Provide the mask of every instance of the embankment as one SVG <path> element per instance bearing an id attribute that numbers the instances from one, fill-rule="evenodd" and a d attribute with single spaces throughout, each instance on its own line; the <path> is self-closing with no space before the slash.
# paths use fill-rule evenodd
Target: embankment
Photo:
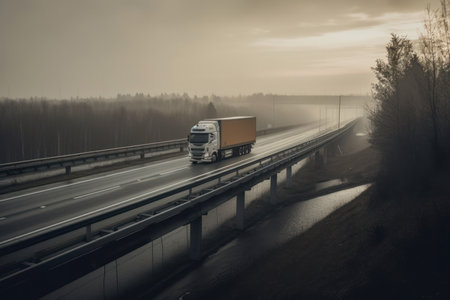
<path id="1" fill-rule="evenodd" d="M 413 194 L 407 191 L 394 197 L 386 198 L 375 191 L 384 188 L 373 186 L 356 199 L 336 211 L 304 233 L 298 236 L 256 262 L 235 277 L 226 281 L 209 291 L 190 295 L 189 299 L 381 299 L 450 299 L 450 257 L 450 188 L 448 184 L 450 177 L 448 171 L 432 175 L 430 188 L 421 194 Z M 295 176 L 293 186 L 284 190 L 281 195 L 287 203 L 301 200 L 305 194 L 312 193 L 316 182 L 339 178 L 355 184 L 374 180 L 377 172 L 377 163 L 379 156 L 372 148 L 368 147 L 367 140 L 353 134 L 340 144 L 344 154 L 330 158 L 327 165 L 317 171 L 312 163 L 307 166 Z"/>

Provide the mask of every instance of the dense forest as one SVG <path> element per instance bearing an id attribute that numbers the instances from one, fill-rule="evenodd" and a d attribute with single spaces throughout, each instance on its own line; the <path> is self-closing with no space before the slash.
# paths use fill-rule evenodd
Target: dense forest
<path id="1" fill-rule="evenodd" d="M 261 129 L 306 123 L 316 118 L 319 112 L 316 108 L 312 114 L 310 106 L 319 104 L 323 106 L 336 107 L 338 98 L 334 96 L 316 96 L 302 97 L 255 94 L 250 96 L 226 97 L 211 96 L 207 97 L 191 97 L 187 95 L 165 94 L 154 96 L 141 94 L 119 95 L 114 98 L 98 98 L 59 100 L 42 98 L 20 99 L 0 98 L 0 163 L 16 161 L 132 145 L 182 138 L 186 137 L 190 129 L 197 121 L 207 118 L 243 115 L 253 115 L 257 117 L 257 128 Z M 346 97 L 349 104 L 361 103 L 361 99 L 357 97 Z"/>
<path id="2" fill-rule="evenodd" d="M 371 138 L 373 145 L 381 151 L 383 159 L 380 177 L 382 187 L 403 190 L 406 184 L 409 188 L 423 188 L 428 186 L 431 174 L 436 171 L 448 168 L 450 153 L 450 39 L 449 18 L 446 1 L 442 1 L 442 9 L 434 10 L 428 9 L 428 16 L 425 22 L 425 29 L 418 41 L 413 42 L 402 36 L 393 35 L 386 48 L 387 55 L 386 60 L 378 60 L 374 69 L 378 80 L 374 87 L 374 98 L 376 102 L 376 107 L 372 112 L 371 116 L 373 127 Z"/>
<path id="3" fill-rule="evenodd" d="M 52 156 L 131 145 L 181 138 L 185 136 L 189 129 L 197 120 L 207 117 L 215 117 L 220 114 L 225 115 L 234 114 L 235 110 L 228 106 L 222 105 L 217 101 L 213 103 L 205 100 L 197 101 L 184 97 L 151 97 L 138 94 L 134 96 L 126 96 L 118 95 L 116 99 L 92 99 L 58 100 L 37 99 L 17 100 L 3 99 L 0 103 L 0 140 L 2 144 L 0 151 L 0 162 L 5 162 Z"/>

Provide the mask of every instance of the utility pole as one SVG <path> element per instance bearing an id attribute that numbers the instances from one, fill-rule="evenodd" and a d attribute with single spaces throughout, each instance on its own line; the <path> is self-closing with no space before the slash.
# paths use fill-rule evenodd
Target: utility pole
<path id="1" fill-rule="evenodd" d="M 321 106 L 319 106 L 319 132 L 320 134 L 321 126 Z"/>
<path id="2" fill-rule="evenodd" d="M 275 128 L 275 108 L 274 95 L 272 95 L 273 105 L 273 128 Z"/>
<path id="3" fill-rule="evenodd" d="M 338 130 L 340 127 L 340 121 L 341 105 L 341 96 L 339 96 L 339 101 L 338 116 Z"/>

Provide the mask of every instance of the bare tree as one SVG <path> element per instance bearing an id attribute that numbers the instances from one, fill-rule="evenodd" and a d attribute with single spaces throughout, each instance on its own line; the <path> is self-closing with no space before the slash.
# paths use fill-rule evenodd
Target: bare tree
<path id="1" fill-rule="evenodd" d="M 383 156 L 382 177 L 394 183 L 401 182 L 414 185 L 426 181 L 427 176 L 433 169 L 445 167 L 450 151 L 450 124 L 448 116 L 450 112 L 450 38 L 447 6 L 448 2 L 442 0 L 440 9 L 436 10 L 427 9 L 428 14 L 424 24 L 425 32 L 420 36 L 419 45 L 419 56 L 414 50 L 411 42 L 404 37 L 393 35 L 386 48 L 387 54 L 387 60 L 377 60 L 376 65 L 373 69 L 378 82 L 373 85 L 373 94 L 377 104 L 371 115 L 373 130 L 371 136 L 371 143 L 380 150 Z"/>

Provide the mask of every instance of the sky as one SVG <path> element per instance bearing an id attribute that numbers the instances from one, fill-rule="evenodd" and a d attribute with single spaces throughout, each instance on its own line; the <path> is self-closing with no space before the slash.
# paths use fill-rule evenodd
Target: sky
<path id="1" fill-rule="evenodd" d="M 88 97 L 111 97 L 120 94 L 148 93 L 152 95 L 163 93 L 186 93 L 200 96 L 213 94 L 226 96 L 265 93 L 292 95 L 331 94 L 368 94 L 375 78 L 371 70 L 377 58 L 385 58 L 385 46 L 393 32 L 415 40 L 422 29 L 428 0 L 225 0 L 4 0 L 0 0 L 0 96 L 15 98 L 35 96 L 53 98 Z M 440 0 L 431 0 L 431 8 L 437 8 Z"/>

